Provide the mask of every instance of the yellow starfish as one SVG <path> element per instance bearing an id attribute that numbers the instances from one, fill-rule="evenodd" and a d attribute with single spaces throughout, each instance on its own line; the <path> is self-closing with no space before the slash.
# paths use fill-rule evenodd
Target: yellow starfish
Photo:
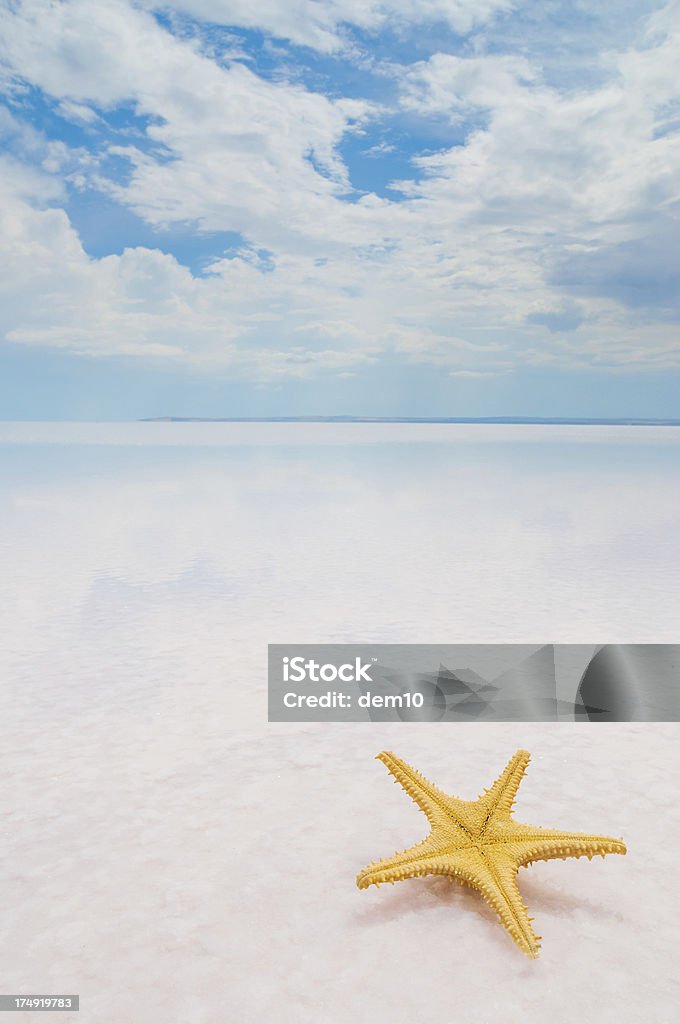
<path id="1" fill-rule="evenodd" d="M 449 796 L 425 779 L 421 774 L 390 752 L 381 752 L 377 757 L 426 815 L 431 825 L 430 835 L 422 842 L 392 857 L 369 864 L 357 877 L 358 888 L 430 874 L 446 875 L 479 890 L 519 947 L 530 957 L 538 957 L 539 937 L 533 933 L 526 907 L 522 902 L 515 880 L 519 867 L 540 860 L 614 853 L 626 854 L 626 847 L 622 841 L 603 836 L 566 832 L 517 823 L 510 817 L 514 799 L 530 758 L 528 751 L 518 750 L 494 785 L 475 801 L 465 801 Z"/>

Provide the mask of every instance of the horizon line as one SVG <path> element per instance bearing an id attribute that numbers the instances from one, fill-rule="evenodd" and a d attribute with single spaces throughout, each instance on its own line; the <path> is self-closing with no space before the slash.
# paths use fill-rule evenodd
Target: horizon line
<path id="1" fill-rule="evenodd" d="M 644 417 L 590 417 L 586 416 L 568 417 L 497 416 L 485 417 L 442 417 L 341 415 L 301 415 L 212 417 L 198 416 L 161 416 L 140 418 L 135 422 L 208 422 L 212 423 L 229 422 L 344 422 L 371 423 L 458 423 L 541 424 L 607 425 L 661 425 L 680 426 L 680 419 L 669 417 L 658 418 Z"/>

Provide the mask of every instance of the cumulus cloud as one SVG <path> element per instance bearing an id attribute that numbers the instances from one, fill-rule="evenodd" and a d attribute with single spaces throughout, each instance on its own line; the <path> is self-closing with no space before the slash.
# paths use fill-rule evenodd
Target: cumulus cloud
<path id="1" fill-rule="evenodd" d="M 253 219 L 276 225 L 313 214 L 309 207 L 347 188 L 346 170 L 335 149 L 343 134 L 369 114 L 370 104 L 360 100 L 332 100 L 298 86 L 265 81 L 239 62 L 224 68 L 201 53 L 192 41 L 177 39 L 158 25 L 152 16 L 121 2 L 80 0 L 54 5 L 38 0 L 26 0 L 8 22 L 3 57 L 23 79 L 61 101 L 61 111 L 77 111 L 79 116 L 93 104 L 107 110 L 125 102 L 133 103 L 137 116 L 149 120 L 143 149 L 130 144 L 107 151 L 129 160 L 132 174 L 124 190 L 108 182 L 108 188 L 154 223 L 188 219 L 214 229 L 240 230 Z M 303 196 L 305 209 L 298 207 Z"/>
<path id="2" fill-rule="evenodd" d="M 679 39 L 677 4 L 655 13 L 636 47 L 600 54 L 601 79 L 596 85 L 562 88 L 549 82 L 535 53 L 485 53 L 481 25 L 511 5 L 447 0 L 256 4 L 193 0 L 163 6 L 230 27 L 252 27 L 329 52 L 341 51 L 347 25 L 373 32 L 384 26 L 443 20 L 459 33 L 477 29 L 473 45 L 381 71 L 399 87 L 395 106 L 323 93 L 284 78 L 268 78 L 240 61 L 217 59 L 197 36 L 171 31 L 155 18 L 160 6 L 115 0 L 23 1 L 5 5 L 0 58 L 14 85 L 15 115 L 0 120 L 11 155 L 2 165 L 4 332 L 11 342 L 56 346 L 76 352 L 172 360 L 264 380 L 351 371 L 388 353 L 404 361 L 430 362 L 457 376 L 494 375 L 522 365 L 597 366 L 624 370 L 679 365 L 680 355 L 673 333 L 675 278 L 662 267 L 672 254 L 680 157 L 674 53 Z M 174 256 L 147 245 L 93 260 L 86 252 L 63 207 L 66 193 L 81 189 L 102 191 L 156 228 L 181 223 L 198 232 L 239 232 L 244 245 L 196 276 Z M 364 133 L 367 160 L 391 159 L 395 145 L 370 138 L 373 122 L 402 124 L 438 124 L 439 148 L 412 156 L 413 175 L 392 185 L 392 198 L 355 189 L 340 146 L 353 135 Z M 39 89 L 59 114 L 93 133 L 89 150 L 44 137 L 20 117 L 27 89 Z M 132 108 L 136 131 L 116 134 L 114 114 L 122 107 Z"/>
<path id="3" fill-rule="evenodd" d="M 284 290 L 294 282 L 296 271 L 291 267 L 284 281 L 273 284 L 246 256 L 228 260 L 205 279 L 197 279 L 171 255 L 138 246 L 96 261 L 88 257 L 62 209 L 37 209 L 19 194 L 30 191 L 33 198 L 50 198 L 49 180 L 14 175 L 22 187 L 11 190 L 12 174 L 3 173 L 4 185 L 0 201 L 0 260 L 4 269 L 0 282 L 0 330 L 10 342 L 61 348 L 89 356 L 116 355 L 169 360 L 210 369 L 226 368 L 254 379 L 271 379 L 279 376 L 308 377 L 315 372 L 355 366 L 370 360 L 370 345 L 345 346 L 335 349 L 319 344 L 319 334 L 297 345 L 287 318 L 295 316 Z M 268 345 L 250 337 L 262 326 L 256 311 L 260 305 L 269 307 Z"/>

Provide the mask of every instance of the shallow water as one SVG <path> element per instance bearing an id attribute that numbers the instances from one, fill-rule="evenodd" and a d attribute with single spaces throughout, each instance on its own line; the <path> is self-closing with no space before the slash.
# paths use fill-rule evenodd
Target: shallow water
<path id="1" fill-rule="evenodd" d="M 4 424 L 0 426 L 0 551 L 4 572 L 4 669 L 36 686 L 63 675 L 66 652 L 72 669 L 85 658 L 112 666 L 141 683 L 156 675 L 176 677 L 174 649 L 181 643 L 184 657 L 221 657 L 233 643 L 257 665 L 264 642 L 336 641 L 469 642 L 479 641 L 676 642 L 680 598 L 680 428 L 449 425 L 155 424 Z M 140 652 L 130 665 L 130 649 Z"/>
<path id="2" fill-rule="evenodd" d="M 14 991 L 81 991 L 82 1021 L 286 1021 L 449 1020 L 453 995 L 432 990 L 443 955 L 458 1012 L 473 1020 L 479 990 L 461 956 L 461 977 L 444 951 L 457 943 L 496 964 L 506 986 L 504 1020 L 560 1019 L 560 990 L 585 1012 L 602 990 L 609 1001 L 599 1020 L 634 1020 L 620 980 L 636 972 L 647 1018 L 664 1021 L 673 974 L 654 980 L 678 932 L 667 916 L 675 891 L 663 882 L 679 826 L 664 813 L 677 765 L 677 726 L 551 724 L 446 726 L 271 726 L 266 723 L 266 646 L 268 642 L 677 642 L 680 604 L 680 428 L 351 424 L 153 424 L 0 424 L 0 555 L 3 603 L 0 637 L 3 736 L 3 964 Z M 418 813 L 382 780 L 371 753 L 395 745 L 441 785 L 470 796 L 489 783 L 518 744 L 535 754 L 528 808 L 558 827 L 624 833 L 634 857 L 536 866 L 526 880 L 552 974 L 526 976 L 527 966 L 493 919 L 464 894 L 442 895 L 438 880 L 375 895 L 356 892 L 352 878 L 365 861 L 423 837 Z M 377 981 L 371 964 L 390 943 L 397 952 Z M 412 957 L 420 964 L 420 977 L 407 979 L 402 967 Z M 428 934 L 435 934 L 436 956 L 422 953 Z M 643 861 L 656 858 L 653 884 Z"/>

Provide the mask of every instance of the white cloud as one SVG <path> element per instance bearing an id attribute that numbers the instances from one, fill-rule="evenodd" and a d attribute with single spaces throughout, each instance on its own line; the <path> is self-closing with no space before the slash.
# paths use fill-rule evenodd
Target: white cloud
<path id="1" fill-rule="evenodd" d="M 676 206 L 680 151 L 671 115 L 677 95 L 673 54 L 678 40 L 677 18 L 656 16 L 643 48 L 602 56 L 606 80 L 596 87 L 562 91 L 546 83 L 537 62 L 515 54 L 438 55 L 398 71 L 403 108 L 412 117 L 437 118 L 469 133 L 461 143 L 417 159 L 422 178 L 401 183 L 404 200 L 395 203 L 372 193 L 345 201 L 350 184 L 337 145 L 379 113 L 368 101 L 333 99 L 285 81 L 268 82 L 240 63 L 222 65 L 190 39 L 174 37 L 148 13 L 119 0 L 26 1 L 5 8 L 4 59 L 23 80 L 44 90 L 67 116 L 90 122 L 125 102 L 147 120 L 144 137 L 89 156 L 50 142 L 11 119 L 4 124 L 16 156 L 5 164 L 3 260 L 7 267 L 4 330 L 17 343 L 51 345 L 90 354 L 121 354 L 179 361 L 262 379 L 355 369 L 389 351 L 405 361 L 430 362 L 460 376 L 503 372 L 516 365 L 678 366 L 680 357 L 663 295 L 655 294 L 652 308 L 626 306 L 621 293 L 633 250 L 651 267 L 655 238 L 669 238 L 668 223 Z M 172 256 L 145 247 L 97 260 L 88 257 L 63 210 L 43 208 L 60 202 L 65 181 L 104 190 L 154 226 L 187 221 L 203 231 L 239 231 L 248 243 L 236 258 L 216 260 L 205 277 L 196 278 Z M 306 3 L 265 5 L 211 4 L 213 17 L 238 26 L 257 16 L 267 30 L 293 39 L 286 18 L 302 32 L 326 30 L 335 47 L 343 22 L 375 27 L 390 11 L 398 18 L 471 15 L 472 6 L 434 3 L 312 5 L 317 22 L 304 22 Z M 125 183 L 107 176 L 102 156 L 122 156 L 132 171 Z M 261 249 L 271 254 L 265 265 L 254 257 Z"/>
<path id="2" fill-rule="evenodd" d="M 496 110 L 513 106 L 520 98 L 525 85 L 533 83 L 539 78 L 539 71 L 524 57 L 502 55 L 462 57 L 438 52 L 426 62 L 420 62 L 409 68 L 403 79 L 402 103 L 405 107 L 426 114 L 441 114 L 458 123 L 475 108 Z"/>
<path id="3" fill-rule="evenodd" d="M 308 377 L 319 371 L 345 369 L 369 362 L 378 348 L 375 340 L 379 326 L 369 309 L 362 328 L 351 322 L 358 309 L 345 297 L 346 279 L 321 266 L 313 279 L 306 258 L 284 257 L 274 271 L 265 271 L 249 250 L 214 264 L 206 278 L 197 278 L 171 255 L 139 246 L 98 260 L 89 258 L 63 209 L 44 207 L 61 196 L 60 186 L 51 175 L 41 174 L 15 160 L 0 161 L 0 251 L 0 334 L 12 342 L 60 348 L 92 356 L 121 355 L 174 361 L 263 380 L 279 377 Z M 315 326 L 311 317 L 321 318 Z"/>
<path id="4" fill-rule="evenodd" d="M 148 9 L 159 11 L 179 11 L 201 19 L 229 26 L 258 29 L 298 44 L 308 46 L 323 52 L 333 52 L 344 48 L 343 26 L 350 26 L 376 33 L 386 27 L 403 29 L 427 22 L 443 22 L 456 32 L 467 33 L 490 20 L 499 12 L 510 10 L 514 5 L 513 0 L 322 0 L 260 0 L 254 3 L 250 0 L 171 0 L 165 3 L 154 0 L 142 0 Z"/>
<path id="5" fill-rule="evenodd" d="M 36 0 L 26 0 L 7 21 L 3 57 L 23 78 L 60 100 L 69 112 L 88 110 L 93 103 L 105 109 L 132 102 L 138 116 L 152 118 L 146 137 L 153 145 L 153 154 L 130 146 L 124 151 L 135 169 L 124 198 L 153 222 L 190 218 L 202 223 L 210 212 L 210 228 L 240 230 L 247 216 L 267 219 L 291 217 L 290 202 L 303 193 L 307 204 L 347 188 L 346 172 L 334 149 L 346 131 L 370 112 L 370 104 L 356 100 L 333 101 L 294 85 L 264 81 L 239 62 L 224 68 L 200 53 L 193 41 L 177 40 L 150 16 L 122 2 L 81 0 L 55 5 Z M 173 158 L 167 165 L 158 154 Z"/>
<path id="6" fill-rule="evenodd" d="M 543 227 L 579 230 L 620 217 L 637 218 L 642 204 L 670 202 L 675 197 L 674 179 L 680 153 L 677 135 L 655 138 L 658 114 L 678 91 L 673 55 L 677 48 L 677 36 L 671 36 L 650 50 L 609 57 L 613 72 L 607 84 L 595 90 L 564 94 L 541 83 L 540 71 L 522 59 L 498 56 L 459 58 L 441 54 L 411 69 L 405 82 L 404 103 L 408 108 L 458 119 L 469 109 L 483 110 L 489 124 L 472 132 L 465 145 L 420 159 L 421 167 L 432 177 L 429 187 L 408 186 L 410 193 L 447 197 L 483 214 L 492 205 L 497 223 L 510 218 L 525 227 L 540 217 Z"/>
<path id="7" fill-rule="evenodd" d="M 63 100 L 58 105 L 57 110 L 60 115 L 67 120 L 88 125 L 94 124 L 101 120 L 98 114 L 90 107 L 85 104 L 74 102 L 70 100 Z"/>

